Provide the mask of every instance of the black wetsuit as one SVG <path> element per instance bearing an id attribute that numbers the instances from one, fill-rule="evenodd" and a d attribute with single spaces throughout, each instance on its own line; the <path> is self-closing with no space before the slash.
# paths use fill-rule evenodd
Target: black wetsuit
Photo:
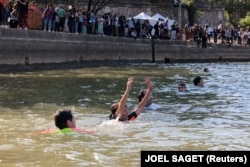
<path id="1" fill-rule="evenodd" d="M 134 111 L 128 115 L 128 120 L 135 120 L 137 117 L 137 115 L 135 111 Z"/>

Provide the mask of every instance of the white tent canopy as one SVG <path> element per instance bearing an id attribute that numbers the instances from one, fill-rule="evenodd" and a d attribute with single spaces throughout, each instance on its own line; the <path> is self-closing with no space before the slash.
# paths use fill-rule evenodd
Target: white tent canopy
<path id="1" fill-rule="evenodd" d="M 165 23 L 168 19 L 168 28 L 171 29 L 172 24 L 173 26 L 174 20 L 169 19 L 166 17 L 165 17 L 158 13 L 157 13 L 153 16 L 151 17 L 154 19 L 150 20 L 150 24 L 152 25 L 156 25 L 155 24 L 159 19 L 159 18 L 163 20 Z"/>
<path id="2" fill-rule="evenodd" d="M 166 17 L 165 17 L 158 13 L 153 16 L 152 17 L 143 12 L 142 12 L 137 15 L 133 17 L 129 18 L 126 18 L 129 20 L 133 18 L 135 20 L 140 20 L 141 24 L 144 20 L 149 20 L 150 23 L 153 27 L 159 19 L 160 17 L 165 23 L 167 19 L 168 21 L 168 28 L 171 29 L 172 24 L 173 26 L 174 20 L 169 19 Z"/>
<path id="3" fill-rule="evenodd" d="M 141 13 L 133 17 L 135 20 L 155 20 L 155 19 L 148 15 L 143 12 L 141 12 Z"/>
<path id="4" fill-rule="evenodd" d="M 165 21 L 169 18 L 167 18 L 165 17 L 158 13 L 153 16 L 151 17 L 157 20 L 160 18 L 161 19 Z"/>

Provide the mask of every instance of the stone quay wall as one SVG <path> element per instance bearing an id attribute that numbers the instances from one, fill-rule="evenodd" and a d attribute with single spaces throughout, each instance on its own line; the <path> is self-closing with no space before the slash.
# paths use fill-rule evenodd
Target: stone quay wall
<path id="1" fill-rule="evenodd" d="M 60 33 L 45 32 L 36 30 L 30 30 L 10 29 L 0 28 L 0 65 L 18 65 L 45 64 L 55 63 L 55 64 L 76 62 L 74 63 L 86 64 L 95 62 L 100 65 L 105 62 L 125 63 L 136 62 L 154 62 L 158 63 L 187 62 L 206 62 L 229 61 L 250 61 L 249 47 L 231 46 L 229 49 L 229 46 L 224 44 L 212 45 L 207 48 L 198 48 L 194 43 L 180 40 L 157 40 L 143 39 L 123 38 L 106 36 Z"/>

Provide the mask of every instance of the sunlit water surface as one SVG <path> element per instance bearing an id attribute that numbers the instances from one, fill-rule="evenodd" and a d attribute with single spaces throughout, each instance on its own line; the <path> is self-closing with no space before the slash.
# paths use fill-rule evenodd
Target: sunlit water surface
<path id="1" fill-rule="evenodd" d="M 0 127 L 1 131 L 0 148 L 0 166 L 37 167 L 52 166 L 106 166 L 115 167 L 140 166 L 140 150 L 249 150 L 250 146 L 250 91 L 249 87 L 250 77 L 250 63 L 223 63 L 221 64 L 166 64 L 162 65 L 148 64 L 134 64 L 124 67 L 107 67 L 43 71 L 0 74 Z M 160 109 L 143 112 L 136 121 L 121 123 L 108 119 L 110 105 L 118 100 L 125 90 L 127 78 L 134 75 L 135 81 L 127 106 L 132 110 L 137 103 L 136 96 L 140 89 L 145 87 L 143 77 L 150 77 L 154 84 L 154 103 L 161 105 Z M 82 134 L 67 134 L 63 135 L 49 134 L 41 134 L 40 132 L 47 129 L 56 129 L 53 120 L 53 114 L 58 109 L 71 109 L 76 117 L 78 127 L 84 129 L 90 129 L 95 131 L 94 135 Z M 192 79 L 198 75 L 204 78 L 205 88 L 198 88 L 193 86 Z M 189 92 L 180 94 L 177 90 L 177 84 L 184 81 L 188 86 Z M 205 67 L 209 67 L 210 73 L 202 72 Z"/>

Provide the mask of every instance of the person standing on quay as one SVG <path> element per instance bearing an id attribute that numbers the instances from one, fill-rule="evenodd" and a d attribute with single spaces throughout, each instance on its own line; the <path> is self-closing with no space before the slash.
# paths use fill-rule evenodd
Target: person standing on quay
<path id="1" fill-rule="evenodd" d="M 90 14 L 89 23 L 90 21 L 91 27 L 91 34 L 95 34 L 95 29 L 96 17 L 93 9 Z"/>
<path id="2" fill-rule="evenodd" d="M 59 30 L 60 32 L 64 31 L 64 27 L 65 21 L 66 12 L 63 7 L 64 6 L 60 6 L 60 7 L 57 12 L 59 19 Z"/>
<path id="3" fill-rule="evenodd" d="M 18 3 L 18 12 L 19 20 L 18 18 L 19 22 L 19 28 L 27 30 L 28 22 L 28 4 L 27 0 L 19 0 Z"/>
<path id="4" fill-rule="evenodd" d="M 4 0 L 0 0 L 0 26 L 2 23 L 2 14 L 5 4 L 4 5 Z"/>

